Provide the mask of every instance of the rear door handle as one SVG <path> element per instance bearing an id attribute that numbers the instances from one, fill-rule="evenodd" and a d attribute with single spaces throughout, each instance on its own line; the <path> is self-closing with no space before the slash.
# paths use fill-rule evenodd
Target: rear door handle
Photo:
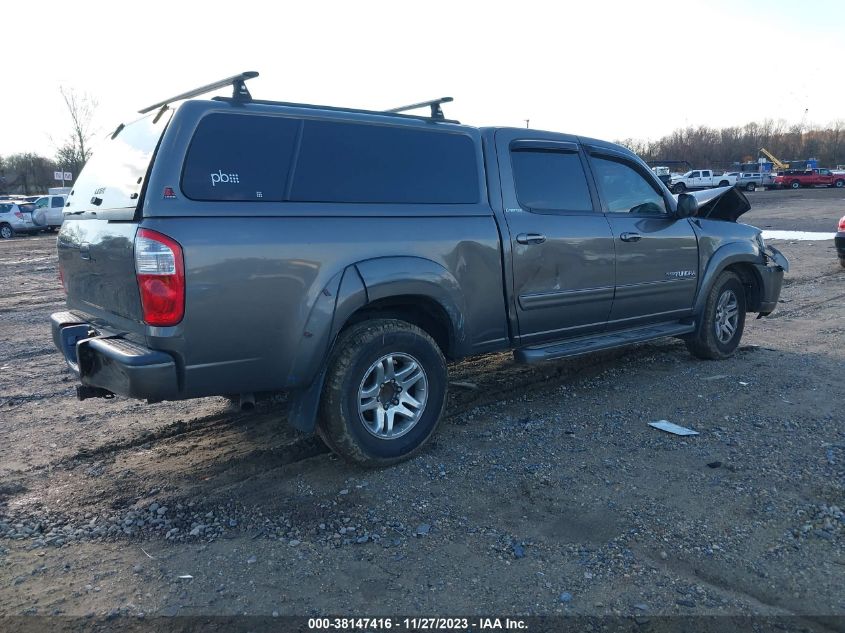
<path id="1" fill-rule="evenodd" d="M 642 237 L 640 234 L 631 232 L 623 232 L 620 236 L 620 240 L 627 242 L 635 242 L 640 241 Z"/>
<path id="2" fill-rule="evenodd" d="M 546 242 L 546 236 L 541 234 L 533 233 L 522 233 L 517 235 L 516 240 L 519 244 L 529 245 L 532 244 L 540 244 Z"/>

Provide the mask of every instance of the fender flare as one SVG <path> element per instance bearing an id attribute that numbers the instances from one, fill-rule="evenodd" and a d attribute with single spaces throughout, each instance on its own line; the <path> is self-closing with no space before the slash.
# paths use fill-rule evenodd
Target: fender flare
<path id="1" fill-rule="evenodd" d="M 380 258 L 358 262 L 335 275 L 321 292 L 308 318 L 302 343 L 297 350 L 297 359 L 288 377 L 288 385 L 303 385 L 289 393 L 288 422 L 303 432 L 313 432 L 326 371 L 326 363 L 337 336 L 354 313 L 372 302 L 393 297 L 413 295 L 426 297 L 438 303 L 446 313 L 450 322 L 450 345 L 459 348 L 467 339 L 464 320 L 465 304 L 458 282 L 453 275 L 440 264 L 423 258 L 408 256 Z"/>
<path id="2" fill-rule="evenodd" d="M 457 279 L 443 266 L 431 260 L 410 256 L 398 256 L 373 259 L 357 263 L 356 267 L 364 284 L 369 302 L 401 296 L 423 296 L 437 303 L 444 311 L 448 317 L 450 332 L 450 348 L 460 350 L 468 339 L 465 322 L 466 306 L 464 297 Z"/>
<path id="3" fill-rule="evenodd" d="M 755 245 L 747 240 L 727 243 L 719 247 L 709 259 L 707 266 L 701 280 L 693 309 L 693 314 L 700 315 L 703 311 L 707 297 L 718 275 L 731 265 L 740 263 L 753 265 L 761 263 L 761 257 Z"/>

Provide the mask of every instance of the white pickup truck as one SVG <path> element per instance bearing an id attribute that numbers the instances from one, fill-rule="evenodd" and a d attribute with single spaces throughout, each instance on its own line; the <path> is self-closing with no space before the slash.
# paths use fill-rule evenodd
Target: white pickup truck
<path id="1" fill-rule="evenodd" d="M 673 177 L 669 186 L 670 190 L 674 193 L 678 194 L 688 190 L 703 189 L 718 187 L 733 186 L 737 183 L 738 172 L 719 173 L 708 170 L 692 170 L 678 177 Z"/>
<path id="2" fill-rule="evenodd" d="M 62 225 L 64 218 L 63 211 L 66 203 L 67 195 L 56 195 L 48 194 L 36 200 L 32 216 L 33 222 L 39 227 L 43 227 L 44 230 L 54 230 Z"/>

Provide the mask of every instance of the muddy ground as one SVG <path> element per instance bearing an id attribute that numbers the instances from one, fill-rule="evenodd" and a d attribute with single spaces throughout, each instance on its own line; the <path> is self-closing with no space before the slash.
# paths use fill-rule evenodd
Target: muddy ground
<path id="1" fill-rule="evenodd" d="M 151 405 L 125 399 L 76 401 L 75 383 L 50 340 L 48 315 L 64 307 L 52 235 L 0 241 L 0 615 L 95 616 L 128 621 L 165 615 L 610 614 L 636 616 L 641 623 L 658 614 L 797 615 L 814 624 L 820 616 L 845 615 L 845 400 L 842 380 L 845 357 L 845 271 L 836 260 L 832 241 L 777 243 L 792 263 L 776 314 L 749 322 L 737 357 L 716 363 L 695 360 L 674 339 L 535 367 L 518 366 L 507 353 L 452 364 L 448 418 L 434 444 L 414 461 L 377 472 L 353 468 L 329 455 L 318 440 L 287 428 L 284 401 L 265 401 L 250 415 L 234 411 L 224 398 Z M 845 193 L 833 189 L 749 193 L 755 207 L 743 220 L 761 227 L 832 232 L 845 209 Z M 683 439 L 646 426 L 663 418 L 693 428 L 701 435 Z"/>

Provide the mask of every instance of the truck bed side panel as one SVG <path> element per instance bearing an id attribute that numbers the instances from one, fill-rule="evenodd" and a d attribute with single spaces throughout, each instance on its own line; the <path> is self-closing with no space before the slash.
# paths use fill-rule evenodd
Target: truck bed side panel
<path id="1" fill-rule="evenodd" d="M 181 361 L 185 375 L 185 397 L 201 394 L 297 388 L 306 385 L 313 377 L 290 374 L 305 328 L 312 310 L 332 279 L 349 266 L 369 259 L 396 256 L 425 258 L 443 267 L 457 280 L 466 301 L 465 327 L 466 337 L 460 356 L 507 345 L 507 330 L 501 280 L 501 249 L 495 222 L 491 216 L 472 217 L 358 218 L 321 217 L 249 218 L 146 218 L 141 225 L 172 237 L 183 246 L 186 272 L 186 313 L 182 323 L 172 328 L 148 328 L 148 346 L 173 352 Z M 378 240 L 379 249 L 375 255 L 372 240 Z"/>

